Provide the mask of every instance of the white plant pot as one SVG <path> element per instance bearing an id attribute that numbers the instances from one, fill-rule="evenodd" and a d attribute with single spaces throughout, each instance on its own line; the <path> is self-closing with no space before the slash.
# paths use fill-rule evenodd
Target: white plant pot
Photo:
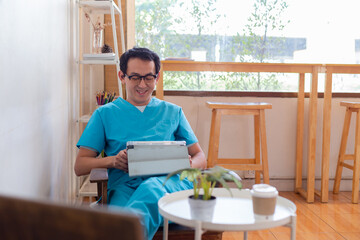
<path id="1" fill-rule="evenodd" d="M 207 200 L 202 200 L 202 195 L 199 196 L 199 199 L 194 199 L 192 194 L 188 199 L 190 207 L 190 211 L 192 219 L 194 219 L 204 221 L 211 221 L 213 216 L 215 206 L 216 202 L 216 197 L 212 197 L 211 199 Z"/>

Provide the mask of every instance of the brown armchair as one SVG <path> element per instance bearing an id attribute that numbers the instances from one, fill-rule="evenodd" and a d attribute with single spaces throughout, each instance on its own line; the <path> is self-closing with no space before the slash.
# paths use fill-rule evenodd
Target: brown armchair
<path id="1" fill-rule="evenodd" d="M 68 239 L 81 240 L 115 239 L 130 240 L 143 240 L 143 227 L 138 217 L 132 214 L 119 212 L 111 212 L 104 209 L 92 209 L 82 206 L 72 206 L 46 201 L 32 200 L 0 195 L 0 239 L 5 240 L 46 240 L 50 239 L 55 240 L 70 240 Z"/>
<path id="2" fill-rule="evenodd" d="M 90 174 L 90 183 L 97 183 L 97 188 L 98 194 L 97 198 L 100 205 L 105 205 L 107 202 L 107 184 L 108 178 L 107 169 L 103 168 L 98 168 L 92 170 Z M 179 240 L 194 239 L 194 229 L 190 228 L 176 224 L 170 224 L 169 226 L 168 239 L 173 240 Z M 222 232 L 208 231 L 202 235 L 202 240 L 222 240 Z M 152 240 L 159 240 L 163 239 L 163 233 L 161 226 Z"/>

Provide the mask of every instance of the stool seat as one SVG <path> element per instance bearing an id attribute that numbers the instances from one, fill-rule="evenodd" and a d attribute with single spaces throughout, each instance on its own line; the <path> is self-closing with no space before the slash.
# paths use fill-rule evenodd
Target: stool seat
<path id="1" fill-rule="evenodd" d="M 340 101 L 340 106 L 343 106 L 353 108 L 360 108 L 360 102 L 356 102 L 342 101 L 341 103 Z"/>
<path id="2" fill-rule="evenodd" d="M 354 102 L 342 101 L 339 105 L 346 107 L 345 117 L 344 122 L 342 135 L 337 165 L 335 178 L 333 190 L 334 193 L 338 193 L 339 191 L 343 167 L 347 168 L 353 171 L 352 188 L 352 203 L 358 203 L 359 193 L 360 164 L 360 102 Z M 355 149 L 353 154 L 346 154 L 346 149 L 350 126 L 351 118 L 352 113 L 356 113 L 355 143 Z M 353 164 L 346 163 L 345 160 L 353 161 Z"/>
<path id="3" fill-rule="evenodd" d="M 266 139 L 265 118 L 265 109 L 272 109 L 272 104 L 261 102 L 206 102 L 207 106 L 212 109 L 212 114 L 209 144 L 207 167 L 212 167 L 217 165 L 234 170 L 255 170 L 255 183 L 260 183 L 260 174 L 263 174 L 263 183 L 269 183 L 267 147 Z M 255 157 L 250 159 L 240 158 L 218 158 L 221 118 L 222 115 L 252 115 L 254 118 L 254 135 Z"/>

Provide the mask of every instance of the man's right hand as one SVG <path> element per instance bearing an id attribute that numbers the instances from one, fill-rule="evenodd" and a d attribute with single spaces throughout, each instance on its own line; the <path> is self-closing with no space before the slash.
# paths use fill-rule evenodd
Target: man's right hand
<path id="1" fill-rule="evenodd" d="M 123 150 L 121 150 L 115 157 L 114 155 L 113 168 L 116 168 L 122 170 L 126 172 L 128 172 L 128 165 L 127 150 L 125 149 Z"/>

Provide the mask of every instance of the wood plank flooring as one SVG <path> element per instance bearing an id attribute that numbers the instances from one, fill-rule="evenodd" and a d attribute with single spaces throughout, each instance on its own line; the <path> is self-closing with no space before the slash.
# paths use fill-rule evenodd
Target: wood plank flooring
<path id="1" fill-rule="evenodd" d="M 338 194 L 333 194 L 329 192 L 329 203 L 320 203 L 319 198 L 315 197 L 315 202 L 309 204 L 299 195 L 292 192 L 280 192 L 280 196 L 284 197 L 294 202 L 297 207 L 297 219 L 296 240 L 310 240 L 314 239 L 319 240 L 360 240 L 360 204 L 351 204 L 351 192 L 341 192 Z M 290 229 L 286 227 L 278 227 L 260 231 L 254 231 L 248 232 L 248 240 L 290 240 Z M 224 232 L 223 236 L 223 240 L 239 240 L 243 239 L 243 232 Z"/>

